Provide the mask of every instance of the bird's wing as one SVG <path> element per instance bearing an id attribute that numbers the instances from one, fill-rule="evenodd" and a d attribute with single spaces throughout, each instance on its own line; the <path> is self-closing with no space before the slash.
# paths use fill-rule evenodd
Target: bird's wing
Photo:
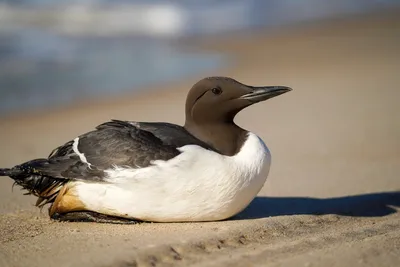
<path id="1" fill-rule="evenodd" d="M 141 168 L 149 166 L 156 160 L 168 160 L 180 154 L 180 152 L 175 145 L 170 142 L 166 142 L 155 136 L 152 132 L 138 128 L 138 123 L 114 120 L 100 125 L 95 130 L 82 135 L 75 139 L 53 150 L 49 156 L 46 163 L 35 166 L 36 170 L 42 175 L 58 178 L 85 180 L 102 180 L 105 170 L 118 166 L 133 168 Z"/>

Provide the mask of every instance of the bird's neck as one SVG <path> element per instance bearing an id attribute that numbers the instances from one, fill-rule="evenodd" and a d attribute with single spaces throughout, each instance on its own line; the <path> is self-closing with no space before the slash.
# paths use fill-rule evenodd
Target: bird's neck
<path id="1" fill-rule="evenodd" d="M 231 156 L 235 155 L 239 152 L 247 137 L 247 131 L 243 129 L 236 125 L 233 121 L 231 122 L 206 123 L 198 124 L 191 122 L 186 121 L 184 128 L 190 133 L 197 138 L 208 144 L 214 148 L 220 153 L 224 155 Z"/>

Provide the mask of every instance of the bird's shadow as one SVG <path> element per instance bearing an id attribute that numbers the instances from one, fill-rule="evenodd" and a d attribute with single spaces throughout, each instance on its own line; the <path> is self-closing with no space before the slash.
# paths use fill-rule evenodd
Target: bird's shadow
<path id="1" fill-rule="evenodd" d="M 242 212 L 233 218 L 235 219 L 252 219 L 288 215 L 323 215 L 332 214 L 356 217 L 379 217 L 388 215 L 397 212 L 396 208 L 400 208 L 400 191 L 384 192 L 341 197 L 320 199 L 319 198 L 299 197 L 258 197 Z"/>

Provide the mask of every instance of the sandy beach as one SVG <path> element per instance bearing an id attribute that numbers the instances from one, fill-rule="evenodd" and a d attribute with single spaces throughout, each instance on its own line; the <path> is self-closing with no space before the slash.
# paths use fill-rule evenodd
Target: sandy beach
<path id="1" fill-rule="evenodd" d="M 167 121 L 180 124 L 184 121 L 184 103 L 187 91 L 193 83 L 207 75 L 225 75 L 251 85 L 286 85 L 294 88 L 292 92 L 246 109 L 236 119 L 237 124 L 257 134 L 266 142 L 272 153 L 272 167 L 267 182 L 258 196 L 244 212 L 227 221 L 203 223 L 144 223 L 133 225 L 118 225 L 83 223 L 62 223 L 49 220 L 46 207 L 41 211 L 34 206 L 35 197 L 25 196 L 16 186 L 12 192 L 12 179 L 0 177 L 0 266 L 243 266 L 400 266 L 400 74 L 400 11 L 298 27 L 271 33 L 263 31 L 199 40 L 186 40 L 182 45 L 197 43 L 196 49 L 225 53 L 230 56 L 231 64 L 218 72 L 200 74 L 175 83 L 144 88 L 143 92 L 107 100 L 95 100 L 78 103 L 73 106 L 0 118 L 0 167 L 9 167 L 33 158 L 47 156 L 52 149 L 103 122 L 114 118 L 141 121 Z"/>

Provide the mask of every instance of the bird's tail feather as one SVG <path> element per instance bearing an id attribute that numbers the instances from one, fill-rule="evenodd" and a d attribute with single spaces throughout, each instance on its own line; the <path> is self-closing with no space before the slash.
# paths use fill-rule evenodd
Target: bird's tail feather
<path id="1" fill-rule="evenodd" d="M 0 176 L 11 176 L 9 177 L 18 175 L 22 172 L 20 170 L 13 168 L 0 168 Z"/>
<path id="2" fill-rule="evenodd" d="M 9 176 L 10 170 L 9 168 L 0 168 L 0 176 Z"/>
<path id="3" fill-rule="evenodd" d="M 48 176 L 40 172 L 41 165 L 47 163 L 47 159 L 36 159 L 16 166 L 12 168 L 0 168 L 0 176 L 8 176 L 14 180 L 16 184 L 27 190 L 27 194 L 33 194 L 39 198 L 36 204 L 37 206 L 41 207 L 46 204 L 54 201 L 59 191 L 62 187 L 68 180 L 60 179 Z"/>

